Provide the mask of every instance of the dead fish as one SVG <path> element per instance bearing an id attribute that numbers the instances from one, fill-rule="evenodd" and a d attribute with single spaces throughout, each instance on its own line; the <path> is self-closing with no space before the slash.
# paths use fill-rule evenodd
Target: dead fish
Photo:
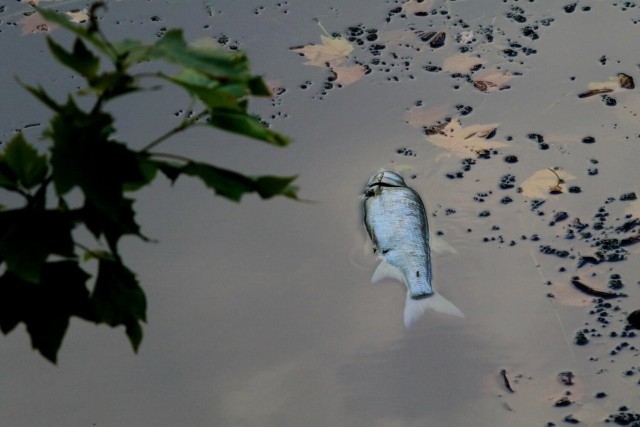
<path id="1" fill-rule="evenodd" d="M 404 325 L 409 328 L 427 309 L 464 318 L 463 313 L 454 305 L 442 296 L 434 291 L 432 284 L 432 272 L 428 222 L 424 204 L 416 191 L 406 185 L 402 177 L 397 172 L 382 170 L 371 177 L 363 194 L 364 204 L 364 224 L 374 246 L 374 251 L 381 260 L 372 277 L 374 283 L 385 278 L 391 278 L 403 282 L 407 289 L 407 293 L 404 312 Z"/>

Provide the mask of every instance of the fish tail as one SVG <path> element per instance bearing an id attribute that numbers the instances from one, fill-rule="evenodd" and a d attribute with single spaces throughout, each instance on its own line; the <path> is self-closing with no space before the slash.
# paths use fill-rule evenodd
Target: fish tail
<path id="1" fill-rule="evenodd" d="M 459 308 L 445 298 L 440 293 L 434 292 L 431 296 L 421 299 L 412 299 L 408 291 L 405 304 L 404 317 L 404 324 L 406 328 L 410 327 L 428 310 L 433 310 L 440 313 L 464 318 L 465 317 Z"/>

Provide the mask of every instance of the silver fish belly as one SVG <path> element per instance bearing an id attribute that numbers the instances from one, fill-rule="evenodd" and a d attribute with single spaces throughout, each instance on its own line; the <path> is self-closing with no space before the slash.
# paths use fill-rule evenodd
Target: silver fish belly
<path id="1" fill-rule="evenodd" d="M 432 274 L 428 224 L 425 208 L 418 194 L 406 184 L 400 175 L 391 171 L 382 170 L 370 178 L 364 193 L 364 218 L 365 226 L 374 246 L 374 251 L 382 260 L 373 275 L 372 283 L 384 278 L 397 279 L 405 284 L 407 289 L 404 311 L 404 325 L 409 329 L 428 309 L 440 313 L 464 318 L 462 311 L 436 291 L 432 285 Z"/>
<path id="2" fill-rule="evenodd" d="M 417 192 L 406 185 L 402 177 L 393 171 L 381 171 L 371 178 L 365 190 L 364 197 L 364 219 L 366 228 L 374 246 L 374 252 L 387 263 L 401 271 L 408 291 L 409 297 L 413 299 L 421 299 L 433 295 L 431 259 L 429 243 L 429 231 L 426 213 L 423 202 Z"/>

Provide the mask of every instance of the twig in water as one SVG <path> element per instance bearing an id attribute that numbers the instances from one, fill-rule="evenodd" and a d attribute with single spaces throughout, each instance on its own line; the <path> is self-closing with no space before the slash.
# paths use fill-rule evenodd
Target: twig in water
<path id="1" fill-rule="evenodd" d="M 514 393 L 515 393 L 515 391 L 511 386 L 509 379 L 508 380 L 506 369 L 502 369 L 500 372 L 500 375 L 503 381 L 505 387 L 509 392 Z"/>

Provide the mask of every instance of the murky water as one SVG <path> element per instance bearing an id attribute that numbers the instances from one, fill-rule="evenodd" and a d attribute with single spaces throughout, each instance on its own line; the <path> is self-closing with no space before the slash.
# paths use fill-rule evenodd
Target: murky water
<path id="1" fill-rule="evenodd" d="M 638 336 L 624 329 L 626 313 L 640 308 L 636 249 L 629 245 L 626 261 L 577 267 L 580 256 L 594 256 L 603 237 L 627 238 L 638 230 L 616 235 L 615 228 L 640 215 L 637 202 L 620 200 L 622 194 L 638 192 L 638 90 L 616 87 L 618 72 L 639 77 L 636 42 L 640 9 L 625 2 L 579 2 L 571 14 L 558 2 L 429 1 L 419 2 L 354 1 L 350 2 L 115 2 L 103 21 L 108 33 L 151 40 L 162 27 L 184 27 L 188 40 L 226 35 L 228 43 L 248 52 L 254 67 L 273 86 L 287 89 L 273 101 L 256 101 L 251 105 L 275 128 L 296 141 L 286 150 L 200 129 L 167 143 L 167 149 L 249 173 L 300 174 L 301 196 L 317 203 L 248 199 L 237 205 L 215 197 L 198 183 L 182 179 L 173 186 L 162 180 L 140 194 L 137 206 L 144 233 L 160 241 L 155 245 L 127 239 L 123 250 L 149 296 L 149 320 L 139 355 L 133 355 L 123 332 L 73 321 L 55 367 L 31 351 L 24 329 L 2 338 L 0 381 L 2 425 L 31 426 L 189 425 L 270 426 L 297 425 L 427 426 L 562 425 L 574 419 L 585 425 L 601 425 L 612 414 L 640 412 Z M 458 253 L 434 255 L 435 286 L 467 314 L 465 320 L 429 313 L 410 331 L 401 325 L 405 291 L 399 283 L 369 284 L 376 263 L 362 227 L 359 194 L 370 175 L 383 166 L 401 171 L 426 202 L 432 226 Z M 46 55 L 43 34 L 21 34 L 17 3 L 0 13 L 2 46 L 6 47 L 0 70 L 2 141 L 29 123 L 46 123 L 48 113 L 15 84 L 13 76 L 63 92 L 75 82 Z M 121 139 L 143 143 L 157 136 L 158 117 L 169 122 L 189 101 L 161 91 L 115 105 Z M 323 90 L 333 73 L 325 66 L 304 65 L 306 59 L 289 48 L 321 43 L 323 32 L 340 34 L 354 49 L 330 65 L 339 78 L 354 77 L 354 83 Z M 620 274 L 627 298 L 613 298 L 608 308 L 571 286 L 571 277 L 605 291 L 612 274 Z M 545 182 L 537 194 L 527 178 L 550 168 L 565 177 L 560 194 L 551 195 Z M 482 62 L 482 69 L 453 76 L 443 63 L 462 51 Z M 459 118 L 462 127 L 451 140 L 424 134 L 423 128 L 445 121 Z M 459 142 L 506 145 L 483 154 L 455 155 Z M 494 137 L 484 141 L 464 128 L 498 123 Z M 431 32 L 446 32 L 445 45 L 435 49 L 419 38 Z M 581 99 L 576 95 L 603 86 L 613 91 Z M 444 112 L 417 119 L 409 114 L 435 107 Z M 564 258 L 540 252 L 540 245 L 568 252 Z M 575 333 L 585 328 L 588 345 L 574 345 Z M 557 374 L 572 371 L 574 385 L 563 385 Z M 359 26 L 363 34 L 350 41 L 348 28 Z M 550 226 L 556 212 L 566 212 L 569 218 Z M 499 372 L 504 369 L 514 393 L 508 390 Z M 571 403 L 567 406 L 553 406 L 564 395 Z M 485 93 L 473 81 L 491 82 Z M 366 65 L 371 73 L 361 76 L 357 67 Z M 44 126 L 27 128 L 33 138 Z M 505 162 L 506 155 L 517 156 L 517 163 Z M 580 142 L 589 135 L 596 143 Z"/>

